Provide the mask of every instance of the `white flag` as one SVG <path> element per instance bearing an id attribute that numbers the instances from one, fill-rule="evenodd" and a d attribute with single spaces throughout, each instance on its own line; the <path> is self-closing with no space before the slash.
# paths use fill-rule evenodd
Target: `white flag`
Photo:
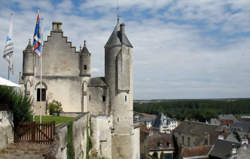
<path id="1" fill-rule="evenodd" d="M 13 28 L 13 14 L 11 14 L 11 19 L 10 23 L 9 30 L 6 40 L 4 49 L 3 54 L 3 58 L 8 62 L 9 66 L 9 68 L 13 75 L 13 60 L 14 46 L 12 38 Z"/>

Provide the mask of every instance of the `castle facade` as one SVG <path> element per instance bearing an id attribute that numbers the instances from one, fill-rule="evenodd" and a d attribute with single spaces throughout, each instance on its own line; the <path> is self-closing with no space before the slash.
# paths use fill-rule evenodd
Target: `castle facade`
<path id="1" fill-rule="evenodd" d="M 33 52 L 31 43 L 30 41 L 23 53 L 23 71 L 20 75 L 20 83 L 24 92 L 28 95 L 32 96 L 35 104 L 33 110 L 35 114 L 43 113 L 41 114 L 47 114 L 47 104 L 53 100 L 56 100 L 62 103 L 63 112 L 89 112 L 93 120 L 93 143 L 98 153 L 107 158 L 120 159 L 140 159 L 139 144 L 139 128 L 135 128 L 133 121 L 133 80 L 132 57 L 132 51 L 133 47 L 125 33 L 125 25 L 118 22 L 104 47 L 105 49 L 105 73 L 104 77 L 99 77 L 91 78 L 91 54 L 88 49 L 85 40 L 83 48 L 78 51 L 72 45 L 63 34 L 61 22 L 52 22 L 52 29 L 43 46 L 42 63 L 40 63 L 39 57 Z M 40 64 L 42 67 L 42 83 L 40 83 Z"/>

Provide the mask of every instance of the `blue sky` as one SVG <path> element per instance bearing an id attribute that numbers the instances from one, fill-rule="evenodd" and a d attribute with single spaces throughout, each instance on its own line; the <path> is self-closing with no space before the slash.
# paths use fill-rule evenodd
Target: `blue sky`
<path id="1" fill-rule="evenodd" d="M 116 13 L 117 3 L 119 3 L 121 21 L 126 24 L 126 31 L 127 35 L 134 47 L 133 59 L 134 57 L 134 87 L 135 99 L 149 99 L 164 98 L 168 99 L 179 98 L 204 98 L 249 97 L 250 93 L 250 0 L 244 0 L 136 0 L 87 0 L 39 0 L 9 0 L 0 2 L 0 42 L 0 51 L 2 52 L 4 47 L 4 43 L 8 30 L 9 21 L 11 12 L 14 12 L 14 30 L 15 54 L 14 59 L 15 69 L 15 73 L 10 80 L 18 82 L 18 72 L 20 72 L 22 67 L 22 52 L 33 34 L 37 9 L 40 8 L 40 14 L 44 19 L 43 23 L 44 29 L 44 39 L 46 40 L 50 30 L 52 21 L 63 21 L 63 32 L 77 49 L 82 45 L 84 40 L 87 40 L 88 49 L 92 52 L 92 76 L 104 76 L 104 46 L 116 22 Z M 7 77 L 7 64 L 1 57 L 0 62 L 0 76 Z"/>

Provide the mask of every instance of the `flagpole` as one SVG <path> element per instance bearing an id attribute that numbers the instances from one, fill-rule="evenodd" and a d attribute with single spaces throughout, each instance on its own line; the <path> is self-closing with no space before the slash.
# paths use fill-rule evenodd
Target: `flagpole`
<path id="1" fill-rule="evenodd" d="M 33 78 L 34 82 L 33 80 L 34 85 L 33 94 L 33 123 L 35 120 L 35 112 L 34 114 L 35 106 L 35 96 L 36 90 L 35 92 L 36 82 L 36 55 L 34 52 L 33 56 L 34 54 L 33 59 L 33 63 L 34 69 L 33 67 L 34 71 L 34 80 Z"/>
<path id="2" fill-rule="evenodd" d="M 10 78 L 10 67 L 8 65 L 8 81 Z"/>
<path id="3" fill-rule="evenodd" d="M 42 122 L 42 117 L 41 113 L 42 107 L 42 70 L 43 72 L 42 67 L 42 57 L 43 43 L 43 30 L 42 29 L 43 25 L 42 27 L 43 22 L 42 24 L 43 20 L 43 18 L 41 18 L 41 29 L 42 31 L 40 32 L 41 38 L 41 46 L 40 61 L 40 65 L 41 63 L 40 68 L 40 125 Z"/>

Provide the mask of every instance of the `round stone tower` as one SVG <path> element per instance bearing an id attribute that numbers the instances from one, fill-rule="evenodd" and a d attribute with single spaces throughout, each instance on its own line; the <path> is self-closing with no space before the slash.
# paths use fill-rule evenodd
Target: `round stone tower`
<path id="1" fill-rule="evenodd" d="M 113 118 L 113 124 L 112 147 L 112 158 L 129 159 L 132 153 L 127 153 L 133 151 L 131 146 L 133 141 L 132 140 L 133 121 L 133 83 L 132 60 L 132 49 L 133 47 L 129 41 L 125 33 L 125 24 L 119 24 L 119 20 L 105 46 L 105 79 L 109 87 L 110 103 L 110 113 Z"/>
<path id="2" fill-rule="evenodd" d="M 84 40 L 84 45 L 82 49 L 80 51 L 80 74 L 82 86 L 82 93 L 81 110 L 82 112 L 86 112 L 88 111 L 87 106 L 88 102 L 87 96 L 87 92 L 88 90 L 87 85 L 89 81 L 91 74 L 91 54 L 88 50 L 86 44 L 86 40 Z"/>
<path id="3" fill-rule="evenodd" d="M 33 76 L 34 74 L 34 53 L 32 49 L 31 40 L 29 40 L 29 42 L 26 48 L 23 52 L 23 76 Z"/>
<path id="4" fill-rule="evenodd" d="M 84 40 L 84 45 L 80 52 L 80 76 L 83 77 L 90 77 L 91 75 L 91 54 L 88 50 L 86 46 L 86 40 Z"/>

